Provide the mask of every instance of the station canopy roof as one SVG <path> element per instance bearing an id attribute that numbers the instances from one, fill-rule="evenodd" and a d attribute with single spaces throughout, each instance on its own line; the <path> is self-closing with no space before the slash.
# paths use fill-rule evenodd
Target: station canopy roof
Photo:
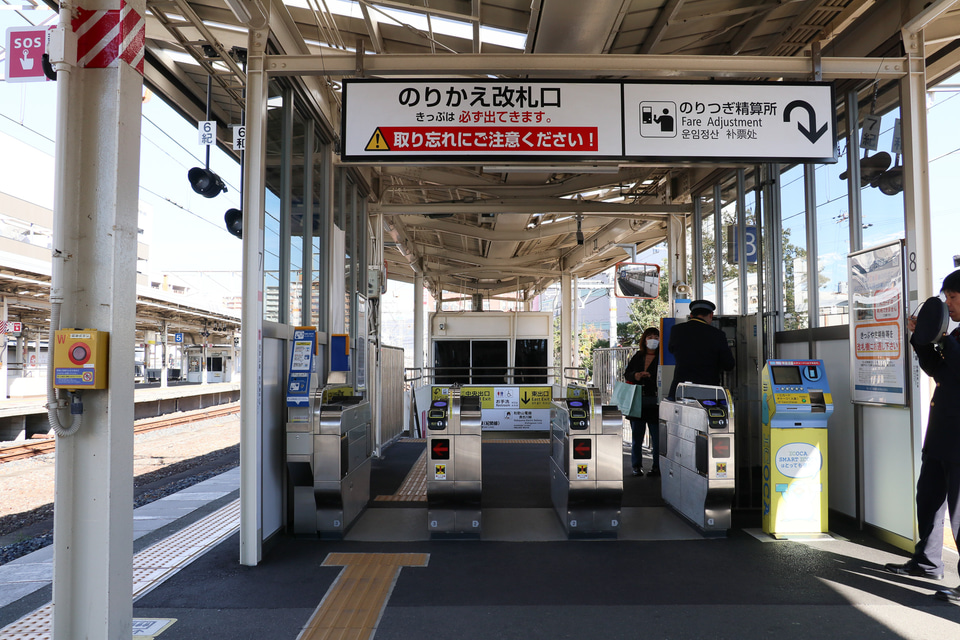
<path id="1" fill-rule="evenodd" d="M 337 144 L 343 77 L 402 77 L 627 79 L 740 80 L 813 80 L 818 58 L 903 58 L 900 28 L 916 14 L 943 9 L 925 31 L 928 83 L 947 77 L 959 64 L 960 11 L 949 2 L 890 2 L 877 0 L 274 0 L 148 0 L 146 78 L 150 87 L 167 98 L 192 121 L 204 120 L 208 75 L 213 75 L 213 113 L 225 137 L 230 123 L 239 123 L 245 77 L 244 61 L 236 52 L 247 47 L 247 32 L 228 5 L 250 8 L 260 1 L 270 13 L 271 54 L 315 56 L 314 67 L 326 69 L 304 77 L 288 74 L 298 97 L 326 124 L 322 131 Z M 410 282 L 418 271 L 436 296 L 441 290 L 490 296 L 535 295 L 565 272 L 581 277 L 591 276 L 628 257 L 621 245 L 636 245 L 640 251 L 665 240 L 667 215 L 692 211 L 691 195 L 731 181 L 736 168 L 755 164 L 598 162 L 585 165 L 529 163 L 507 166 L 461 163 L 355 165 L 351 171 L 367 197 L 372 213 L 383 212 L 389 277 Z M 833 83 L 839 100 L 852 89 L 872 97 L 874 80 L 880 80 L 878 109 L 888 108 L 898 101 L 897 80 L 882 74 L 835 74 L 825 64 L 821 79 Z M 280 166 L 269 165 L 268 186 L 279 190 Z M 563 69 L 548 75 L 543 64 L 552 57 Z M 578 213 L 584 242 L 577 244 Z M 624 56 L 632 56 L 637 65 L 624 64 Z M 279 140 L 268 140 L 271 149 L 278 149 Z"/>

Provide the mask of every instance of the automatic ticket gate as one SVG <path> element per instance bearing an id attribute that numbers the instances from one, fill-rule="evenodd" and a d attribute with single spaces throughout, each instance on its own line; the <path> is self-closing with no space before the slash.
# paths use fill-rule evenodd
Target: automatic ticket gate
<path id="1" fill-rule="evenodd" d="M 599 403 L 599 393 L 594 389 L 568 387 L 566 398 L 556 399 L 552 402 L 551 415 L 552 448 L 550 462 L 552 503 L 569 537 L 595 537 L 616 536 L 620 525 L 623 484 L 622 415 L 615 406 L 604 406 Z"/>
<path id="2" fill-rule="evenodd" d="M 311 393 L 308 412 L 289 412 L 290 421 L 286 426 L 286 461 L 291 490 L 294 533 L 340 539 L 365 508 L 369 500 L 372 441 L 370 404 L 364 398 L 350 395 L 335 395 L 327 388 Z"/>
<path id="3" fill-rule="evenodd" d="M 675 401 L 663 400 L 660 405 L 660 453 L 662 497 L 670 506 L 706 534 L 724 535 L 731 526 L 732 503 L 735 490 L 735 434 L 733 405 L 726 390 L 720 387 L 682 383 L 677 386 Z"/>
<path id="4" fill-rule="evenodd" d="M 445 398 L 433 400 L 427 412 L 427 457 L 426 482 L 428 509 L 428 530 L 432 536 L 456 535 L 467 536 L 479 536 L 481 532 L 481 421 L 480 397 L 476 396 L 461 396 L 459 386 L 449 388 L 449 395 Z"/>
<path id="5" fill-rule="evenodd" d="M 835 409 L 822 360 L 768 360 L 762 371 L 762 398 L 761 405 L 763 484 L 763 531 L 776 537 L 794 534 L 826 534 L 828 530 L 828 428 L 828 420 Z"/>

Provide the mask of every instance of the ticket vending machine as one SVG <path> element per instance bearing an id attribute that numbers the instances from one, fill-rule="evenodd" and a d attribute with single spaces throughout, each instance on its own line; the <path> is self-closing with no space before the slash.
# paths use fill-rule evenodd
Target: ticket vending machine
<path id="1" fill-rule="evenodd" d="M 828 530 L 828 419 L 833 412 L 833 401 L 822 360 L 768 360 L 762 371 L 761 421 L 762 425 L 763 501 L 762 523 L 764 532 L 776 537 L 803 534 L 825 534 Z"/>

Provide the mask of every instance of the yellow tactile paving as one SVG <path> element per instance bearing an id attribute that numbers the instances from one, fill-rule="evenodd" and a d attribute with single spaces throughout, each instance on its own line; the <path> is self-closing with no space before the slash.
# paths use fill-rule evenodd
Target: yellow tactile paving
<path id="1" fill-rule="evenodd" d="M 323 566 L 344 566 L 343 570 L 329 590 L 299 636 L 297 640 L 334 640 L 343 639 L 360 640 L 372 638 L 402 567 L 426 567 L 429 560 L 429 554 L 411 553 L 392 554 L 330 553 L 323 562 Z"/>
<path id="2" fill-rule="evenodd" d="M 236 500 L 182 530 L 139 552 L 133 557 L 133 594 L 134 600 L 149 591 L 237 530 L 239 523 L 240 502 Z M 50 640 L 53 603 L 49 603 L 0 630 L 0 640 Z"/>
<path id="3" fill-rule="evenodd" d="M 379 495 L 375 497 L 375 501 L 414 502 L 426 502 L 426 452 L 425 450 L 414 464 L 396 493 L 391 495 Z"/>

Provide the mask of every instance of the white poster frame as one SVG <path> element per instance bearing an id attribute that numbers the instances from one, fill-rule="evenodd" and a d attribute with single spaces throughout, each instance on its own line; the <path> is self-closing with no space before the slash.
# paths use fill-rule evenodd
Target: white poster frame
<path id="1" fill-rule="evenodd" d="M 851 399 L 854 404 L 881 406 L 906 406 L 908 402 L 907 364 L 909 344 L 906 332 L 906 276 L 904 259 L 905 251 L 904 240 L 899 240 L 848 254 L 850 355 L 850 379 Z"/>

